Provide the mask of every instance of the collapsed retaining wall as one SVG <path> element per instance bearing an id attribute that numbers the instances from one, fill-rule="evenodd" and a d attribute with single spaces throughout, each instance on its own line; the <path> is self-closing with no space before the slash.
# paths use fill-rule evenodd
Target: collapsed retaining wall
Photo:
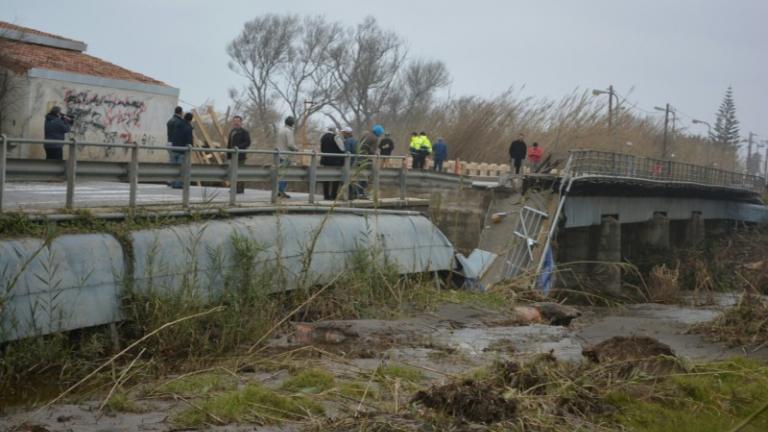
<path id="1" fill-rule="evenodd" d="M 249 242 L 258 248 L 252 264 L 257 269 L 280 269 L 284 276 L 284 289 L 293 289 L 303 280 L 310 283 L 327 283 L 346 268 L 350 256 L 360 250 L 381 249 L 380 259 L 392 263 L 401 274 L 418 273 L 452 269 L 454 250 L 449 240 L 426 218 L 415 213 L 405 212 L 401 214 L 302 214 L 262 215 L 132 232 L 124 245 L 109 234 L 80 234 L 57 237 L 48 243 L 41 239 L 26 238 L 0 241 L 0 340 L 10 340 L 112 323 L 121 319 L 120 305 L 125 286 L 132 286 L 137 290 L 178 290 L 191 280 L 210 288 L 213 295 L 223 284 L 224 274 L 235 264 L 236 238 Z M 311 264 L 306 263 L 311 249 Z"/>

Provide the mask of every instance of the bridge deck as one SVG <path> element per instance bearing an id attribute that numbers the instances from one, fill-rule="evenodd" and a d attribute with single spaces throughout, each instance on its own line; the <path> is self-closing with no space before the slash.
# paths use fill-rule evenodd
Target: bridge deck
<path id="1" fill-rule="evenodd" d="M 61 182 L 14 182 L 6 185 L 5 210 L 13 212 L 42 213 L 49 213 L 65 207 L 66 184 Z M 90 209 L 126 208 L 129 197 L 129 184 L 121 182 L 95 181 L 77 182 L 75 190 L 75 209 Z M 162 184 L 138 184 L 137 205 L 144 207 L 180 208 L 182 200 L 182 189 L 174 189 Z M 194 207 L 211 206 L 220 207 L 228 205 L 229 188 L 203 186 L 190 186 L 190 204 Z M 270 203 L 271 192 L 266 190 L 246 188 L 244 193 L 238 196 L 238 205 L 245 207 L 269 207 L 275 205 Z M 422 207 L 429 204 L 427 200 L 411 198 L 405 201 L 393 198 L 382 198 L 379 203 L 380 208 Z M 307 206 L 309 194 L 288 191 L 291 198 L 281 200 L 280 204 L 286 206 Z M 355 200 L 349 203 L 345 202 L 336 203 L 339 207 L 373 207 L 372 200 Z M 322 196 L 315 195 L 315 203 L 319 206 L 331 206 L 334 202 L 322 200 Z"/>

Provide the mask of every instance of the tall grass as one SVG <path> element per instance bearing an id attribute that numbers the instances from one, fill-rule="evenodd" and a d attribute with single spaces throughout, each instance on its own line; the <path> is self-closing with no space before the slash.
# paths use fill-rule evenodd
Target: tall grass
<path id="1" fill-rule="evenodd" d="M 663 148 L 663 113 L 651 114 L 636 110 L 625 100 L 615 112 L 613 134 L 608 126 L 606 97 L 595 98 L 589 91 L 576 90 L 558 100 L 522 96 L 521 92 L 513 88 L 493 98 L 473 96 L 451 99 L 433 107 L 428 111 L 403 119 L 398 119 L 386 125 L 398 142 L 397 153 L 406 154 L 409 132 L 425 130 L 433 137 L 443 136 L 448 144 L 450 157 L 474 162 L 507 163 L 509 143 L 520 133 L 524 133 L 528 144 L 538 142 L 544 149 L 546 154 L 552 153 L 557 158 L 564 158 L 569 150 L 586 148 L 635 154 L 639 156 L 661 157 Z M 674 154 L 675 160 L 708 165 L 715 163 L 723 169 L 737 169 L 739 165 L 735 154 L 719 147 L 704 137 L 689 133 L 679 120 L 675 133 L 670 131 L 668 154 Z"/>

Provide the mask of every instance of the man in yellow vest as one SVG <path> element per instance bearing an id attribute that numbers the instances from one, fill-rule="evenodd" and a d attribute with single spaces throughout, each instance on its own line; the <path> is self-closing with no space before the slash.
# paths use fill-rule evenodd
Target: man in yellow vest
<path id="1" fill-rule="evenodd" d="M 426 133 L 427 132 L 422 131 L 419 137 L 419 143 L 420 149 L 419 153 L 420 155 L 420 159 L 419 168 L 424 170 L 426 163 L 426 157 L 432 153 L 432 145 Z"/>
<path id="2" fill-rule="evenodd" d="M 409 152 L 412 158 L 412 169 L 416 169 L 419 168 L 420 151 L 421 143 L 420 136 L 415 132 L 413 132 L 410 139 L 410 145 Z"/>

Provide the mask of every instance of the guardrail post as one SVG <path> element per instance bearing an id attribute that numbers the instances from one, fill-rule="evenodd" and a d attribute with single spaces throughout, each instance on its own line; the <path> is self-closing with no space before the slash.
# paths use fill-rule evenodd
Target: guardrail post
<path id="1" fill-rule="evenodd" d="M 74 205 L 74 196 L 76 179 L 77 157 L 77 144 L 76 139 L 72 138 L 69 144 L 69 151 L 66 166 L 66 198 L 65 207 L 68 209 L 72 209 Z"/>
<path id="2" fill-rule="evenodd" d="M 270 201 L 273 205 L 277 202 L 279 187 L 279 173 L 280 155 L 279 150 L 275 149 L 273 153 L 272 167 L 271 174 L 271 195 Z"/>
<path id="3" fill-rule="evenodd" d="M 184 163 L 182 169 L 182 206 L 185 208 L 189 208 L 190 200 L 191 175 L 192 161 L 192 146 L 188 145 L 186 148 Z"/>
<path id="4" fill-rule="evenodd" d="M 129 191 L 129 208 L 135 208 L 137 201 L 138 173 L 139 171 L 139 160 L 138 156 L 139 150 L 139 144 L 135 141 L 131 150 L 131 158 L 128 171 Z"/>
<path id="5" fill-rule="evenodd" d="M 234 146 L 234 154 L 230 153 L 229 166 L 229 181 L 230 185 L 229 192 L 229 206 L 236 206 L 237 186 L 238 177 L 239 159 L 239 148 Z"/>
<path id="6" fill-rule="evenodd" d="M 308 176 L 308 200 L 309 204 L 315 204 L 315 195 L 317 179 L 317 151 L 313 149 L 310 159 L 309 169 Z"/>
<path id="7" fill-rule="evenodd" d="M 378 206 L 379 202 L 380 184 L 380 164 L 381 160 L 379 155 L 374 155 L 373 158 L 372 171 L 373 195 L 373 199 L 374 205 Z"/>
<path id="8" fill-rule="evenodd" d="M 7 157 L 8 143 L 7 136 L 4 134 L 0 136 L 0 213 L 4 212 L 3 211 L 3 201 L 5 189 L 7 166 Z"/>
<path id="9" fill-rule="evenodd" d="M 403 159 L 401 165 L 399 182 L 400 194 L 400 200 L 405 201 L 407 196 L 407 159 Z"/>
<path id="10" fill-rule="evenodd" d="M 346 152 L 344 158 L 344 163 L 342 171 L 342 189 L 344 193 L 345 198 L 347 202 L 351 201 L 351 154 L 348 152 Z"/>

